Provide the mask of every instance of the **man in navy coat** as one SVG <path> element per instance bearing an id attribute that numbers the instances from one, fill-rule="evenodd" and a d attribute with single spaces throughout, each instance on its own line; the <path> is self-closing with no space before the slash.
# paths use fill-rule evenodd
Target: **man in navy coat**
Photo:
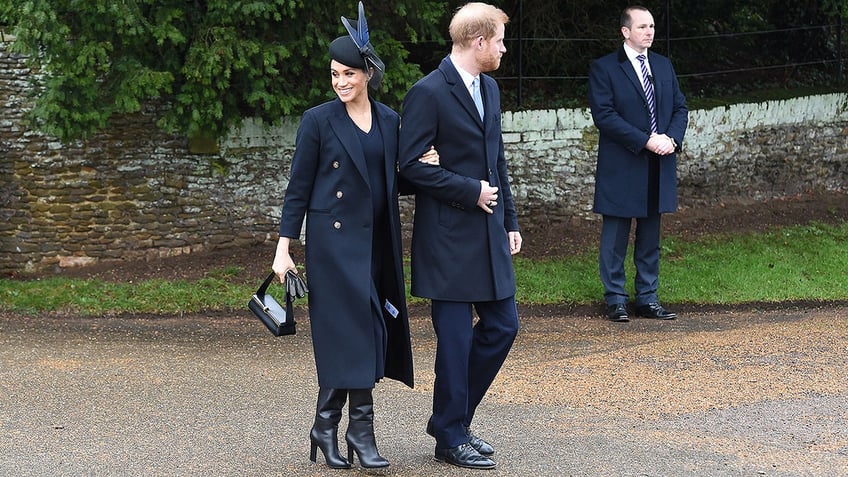
<path id="1" fill-rule="evenodd" d="M 688 111 L 673 68 L 668 58 L 649 51 L 654 35 L 654 19 L 645 7 L 632 6 L 625 9 L 621 16 L 621 31 L 625 43 L 616 51 L 593 62 L 590 68 L 588 98 L 594 122 L 600 131 L 593 211 L 603 215 L 599 260 L 600 277 L 604 287 L 608 319 L 615 321 L 630 321 L 626 306 L 628 299 L 624 263 L 630 235 L 632 219 L 636 219 L 634 262 L 636 268 L 634 305 L 637 316 L 659 319 L 673 319 L 676 315 L 660 305 L 658 298 L 661 214 L 676 211 L 677 205 L 676 153 L 680 151 L 688 121 Z"/>
<path id="2" fill-rule="evenodd" d="M 504 51 L 504 29 L 509 17 L 499 9 L 483 3 L 469 3 L 457 11 L 451 22 L 452 51 L 435 70 L 415 84 L 408 92 L 403 104 L 399 151 L 399 172 L 417 187 L 411 257 L 411 294 L 432 299 L 432 319 L 437 338 L 433 411 L 426 431 L 436 439 L 435 459 L 458 466 L 472 468 L 493 468 L 493 447 L 469 431 L 474 413 L 508 354 L 519 328 L 515 297 L 516 286 L 511 256 L 520 251 L 522 241 L 508 178 L 502 138 L 499 90 L 494 79 L 482 73 L 497 69 Z M 423 168 L 417 159 L 433 145 L 440 154 L 440 167 Z M 473 97 L 479 94 L 479 109 Z M 473 323 L 475 309 L 479 320 Z"/>

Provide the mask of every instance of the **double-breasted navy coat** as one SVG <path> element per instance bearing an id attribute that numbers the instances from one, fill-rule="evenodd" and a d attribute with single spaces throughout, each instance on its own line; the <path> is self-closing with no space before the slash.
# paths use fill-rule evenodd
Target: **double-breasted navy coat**
<path id="1" fill-rule="evenodd" d="M 591 64 L 588 97 L 594 122 L 600 133 L 594 197 L 594 212 L 617 217 L 646 217 L 648 213 L 648 151 L 644 148 L 650 136 L 650 113 L 644 90 L 635 71 L 622 46 L 617 51 L 598 59 Z M 670 59 L 649 50 L 647 55 L 653 77 L 658 131 L 672 137 L 678 145 L 682 144 L 688 121 L 688 110 Z M 677 154 L 659 157 L 659 213 L 674 212 L 677 208 Z"/>
<path id="2" fill-rule="evenodd" d="M 383 258 L 383 274 L 375 283 L 386 326 L 387 346 L 385 376 L 413 386 L 413 365 L 403 279 L 401 230 L 399 217 L 397 159 L 399 115 L 384 105 L 372 100 L 373 127 L 379 127 L 384 140 L 386 197 L 372 197 L 365 157 L 354 125 L 341 101 L 337 99 L 310 109 L 304 113 L 297 134 L 290 180 L 286 191 L 279 231 L 281 236 L 298 239 L 305 215 L 306 224 L 305 267 L 309 290 L 308 301 L 313 344 L 319 385 L 326 388 L 360 389 L 373 387 L 376 380 L 376 350 L 383 346 L 375 341 L 372 295 L 372 235 L 374 231 L 372 200 L 386 201 L 390 235 L 381 239 L 388 249 Z M 398 310 L 396 318 L 385 310 L 386 300 Z"/>
<path id="3" fill-rule="evenodd" d="M 416 187 L 414 226 L 411 255 L 411 290 L 413 295 L 437 300 L 467 302 L 480 302 L 500 300 L 515 295 L 515 280 L 507 233 L 519 230 L 516 211 L 509 183 L 501 131 L 499 90 L 494 79 L 484 74 L 480 75 L 486 122 L 481 120 L 471 97 L 450 59 L 445 57 L 438 68 L 417 82 L 405 96 L 399 163 L 400 173 Z M 499 188 L 497 205 L 490 216 L 476 205 L 481 189 L 480 180 L 487 180 L 491 185 Z M 440 167 L 434 167 L 417 161 L 431 146 L 435 146 L 440 158 Z"/>

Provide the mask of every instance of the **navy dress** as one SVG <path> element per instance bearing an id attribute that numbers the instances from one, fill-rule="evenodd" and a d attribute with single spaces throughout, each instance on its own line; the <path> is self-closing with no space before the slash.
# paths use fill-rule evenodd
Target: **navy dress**
<path id="1" fill-rule="evenodd" d="M 373 323 L 375 339 L 376 365 L 375 375 L 378 380 L 383 378 L 385 373 L 385 360 L 387 349 L 387 337 L 379 290 L 381 277 L 385 276 L 383 272 L 384 254 L 388 248 L 384 242 L 384 238 L 389 236 L 388 209 L 386 202 L 378 199 L 387 197 L 385 172 L 384 168 L 385 158 L 383 140 L 378 123 L 373 120 L 371 130 L 367 133 L 356 126 L 358 138 L 365 156 L 368 173 L 368 180 L 371 191 L 373 217 L 371 263 L 371 296 Z"/>

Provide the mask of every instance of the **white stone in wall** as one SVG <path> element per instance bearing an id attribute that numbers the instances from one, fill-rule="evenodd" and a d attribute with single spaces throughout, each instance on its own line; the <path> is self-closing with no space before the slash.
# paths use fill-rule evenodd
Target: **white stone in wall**
<path id="1" fill-rule="evenodd" d="M 506 132 L 549 129 L 557 129 L 557 116 L 555 110 L 534 110 L 532 111 L 502 112 L 502 130 Z"/>
<path id="2" fill-rule="evenodd" d="M 221 150 L 236 148 L 256 148 L 279 147 L 293 146 L 295 141 L 296 131 L 299 121 L 292 118 L 284 118 L 279 125 L 274 126 L 270 126 L 257 119 L 246 119 L 238 130 L 234 130 L 221 144 Z"/>
<path id="3" fill-rule="evenodd" d="M 593 122 L 589 108 L 585 108 L 583 109 L 561 109 L 557 110 L 557 121 L 560 129 L 565 130 L 580 130 L 586 127 L 593 126 Z"/>

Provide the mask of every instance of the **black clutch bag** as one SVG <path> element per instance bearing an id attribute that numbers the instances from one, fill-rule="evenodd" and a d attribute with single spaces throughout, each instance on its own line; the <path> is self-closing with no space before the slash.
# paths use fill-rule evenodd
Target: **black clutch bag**
<path id="1" fill-rule="evenodd" d="M 304 296 L 307 291 L 306 285 L 299 276 L 290 271 L 286 275 L 286 281 L 285 308 L 273 296 L 267 293 L 268 286 L 276 279 L 276 274 L 273 272 L 268 276 L 248 303 L 248 308 L 268 329 L 275 336 L 291 335 L 296 333 L 296 322 L 294 316 L 292 304 L 294 299 Z"/>

